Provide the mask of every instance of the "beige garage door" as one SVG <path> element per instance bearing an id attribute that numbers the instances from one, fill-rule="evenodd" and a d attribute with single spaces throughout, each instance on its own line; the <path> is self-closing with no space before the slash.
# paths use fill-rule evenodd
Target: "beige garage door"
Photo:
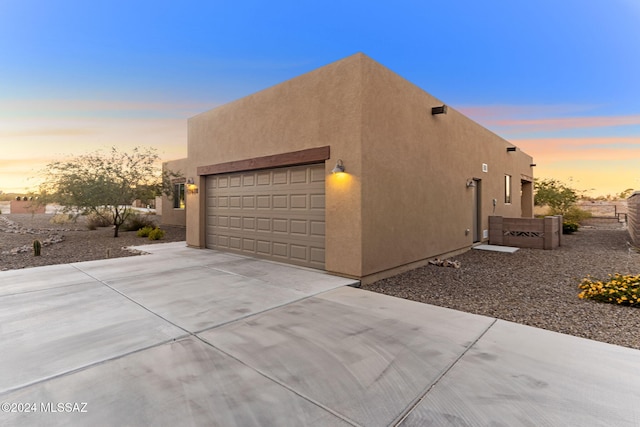
<path id="1" fill-rule="evenodd" d="M 324 164 L 309 165 L 215 175 L 208 176 L 206 184 L 207 198 L 207 223 L 206 240 L 208 248 L 222 250 L 315 268 L 324 269 L 325 237 L 325 175 Z"/>

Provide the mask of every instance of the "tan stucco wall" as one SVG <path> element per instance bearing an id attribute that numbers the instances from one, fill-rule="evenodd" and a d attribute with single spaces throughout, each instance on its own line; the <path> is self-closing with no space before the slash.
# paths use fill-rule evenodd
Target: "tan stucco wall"
<path id="1" fill-rule="evenodd" d="M 531 157 L 519 151 L 507 153 L 506 147 L 513 145 L 450 108 L 446 115 L 431 116 L 431 107 L 444 104 L 419 88 L 362 54 L 357 54 L 273 87 L 191 118 L 188 124 L 188 163 L 184 166 L 189 177 L 198 167 L 301 150 L 329 145 L 332 157 L 326 163 L 326 270 L 345 275 L 363 277 L 469 247 L 474 237 L 464 230 L 472 228 L 472 194 L 465 184 L 469 178 L 482 179 L 482 229 L 488 229 L 488 215 L 521 216 L 520 180 L 522 176 L 532 177 Z M 187 243 L 192 246 L 205 247 L 205 177 L 199 177 L 199 194 L 187 197 Z M 504 203 L 504 174 L 512 175 L 514 201 L 509 206 Z M 338 158 L 343 160 L 347 174 L 342 176 L 332 175 L 331 170 Z M 488 172 L 482 172 L 482 163 L 488 164 Z M 498 201 L 494 212 L 492 202 L 494 198 Z"/>
<path id="2" fill-rule="evenodd" d="M 506 148 L 511 144 L 449 107 L 447 114 L 431 115 L 431 108 L 444 103 L 374 61 L 363 61 L 363 155 L 362 180 L 363 276 L 467 247 L 473 243 L 472 233 L 466 233 L 466 229 L 472 229 L 473 217 L 472 190 L 466 187 L 466 179 L 481 178 L 482 220 L 481 229 L 488 229 L 488 215 L 521 216 L 520 182 L 522 173 L 531 176 L 531 157 L 520 151 L 507 152 Z M 507 206 L 504 201 L 504 174 L 512 175 L 512 203 Z M 482 172 L 482 163 L 488 164 L 488 172 Z M 495 212 L 491 201 L 497 199 Z"/>
<path id="3" fill-rule="evenodd" d="M 10 203 L 10 207 L 9 211 L 13 214 L 21 214 L 28 213 L 32 214 L 35 213 L 45 213 L 45 205 L 40 205 L 35 201 L 23 201 L 11 200 Z"/>
<path id="4" fill-rule="evenodd" d="M 202 166 L 289 152 L 329 145 L 332 157 L 325 165 L 327 171 L 326 196 L 326 269 L 359 277 L 361 269 L 360 175 L 361 171 L 361 68 L 362 56 L 353 56 L 273 87 L 191 118 L 188 124 L 188 156 L 198 166 Z M 189 234 L 187 244 L 204 247 L 205 212 L 196 217 L 188 204 L 188 229 L 197 228 L 203 231 L 197 235 Z M 337 158 L 342 158 L 350 174 L 340 181 L 330 174 Z M 201 196 L 204 192 L 204 179 L 201 183 Z M 202 198 L 202 207 L 206 201 Z"/>

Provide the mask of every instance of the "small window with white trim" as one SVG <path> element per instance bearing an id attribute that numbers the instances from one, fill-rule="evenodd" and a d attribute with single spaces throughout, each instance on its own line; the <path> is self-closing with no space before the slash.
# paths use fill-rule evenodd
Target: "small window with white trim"
<path id="1" fill-rule="evenodd" d="M 509 175 L 505 175 L 505 191 L 504 196 L 505 204 L 511 204 L 512 202 L 512 182 L 511 178 L 513 178 Z"/>

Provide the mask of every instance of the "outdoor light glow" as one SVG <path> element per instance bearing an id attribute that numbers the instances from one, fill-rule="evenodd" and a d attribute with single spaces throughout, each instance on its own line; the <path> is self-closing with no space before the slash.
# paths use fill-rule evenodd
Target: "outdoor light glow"
<path id="1" fill-rule="evenodd" d="M 188 194 L 198 194 L 198 186 L 194 184 L 187 184 L 187 190 Z"/>
<path id="2" fill-rule="evenodd" d="M 328 183 L 333 189 L 340 190 L 346 190 L 352 187 L 353 177 L 350 173 L 343 172 L 332 173 L 332 174 L 328 176 Z"/>

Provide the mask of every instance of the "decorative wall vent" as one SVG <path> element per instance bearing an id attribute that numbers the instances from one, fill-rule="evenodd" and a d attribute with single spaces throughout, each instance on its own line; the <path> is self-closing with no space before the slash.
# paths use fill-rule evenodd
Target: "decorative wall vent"
<path id="1" fill-rule="evenodd" d="M 521 237 L 529 237 L 544 238 L 545 233 L 543 232 L 529 231 L 518 231 L 504 230 L 503 234 L 504 236 Z"/>

